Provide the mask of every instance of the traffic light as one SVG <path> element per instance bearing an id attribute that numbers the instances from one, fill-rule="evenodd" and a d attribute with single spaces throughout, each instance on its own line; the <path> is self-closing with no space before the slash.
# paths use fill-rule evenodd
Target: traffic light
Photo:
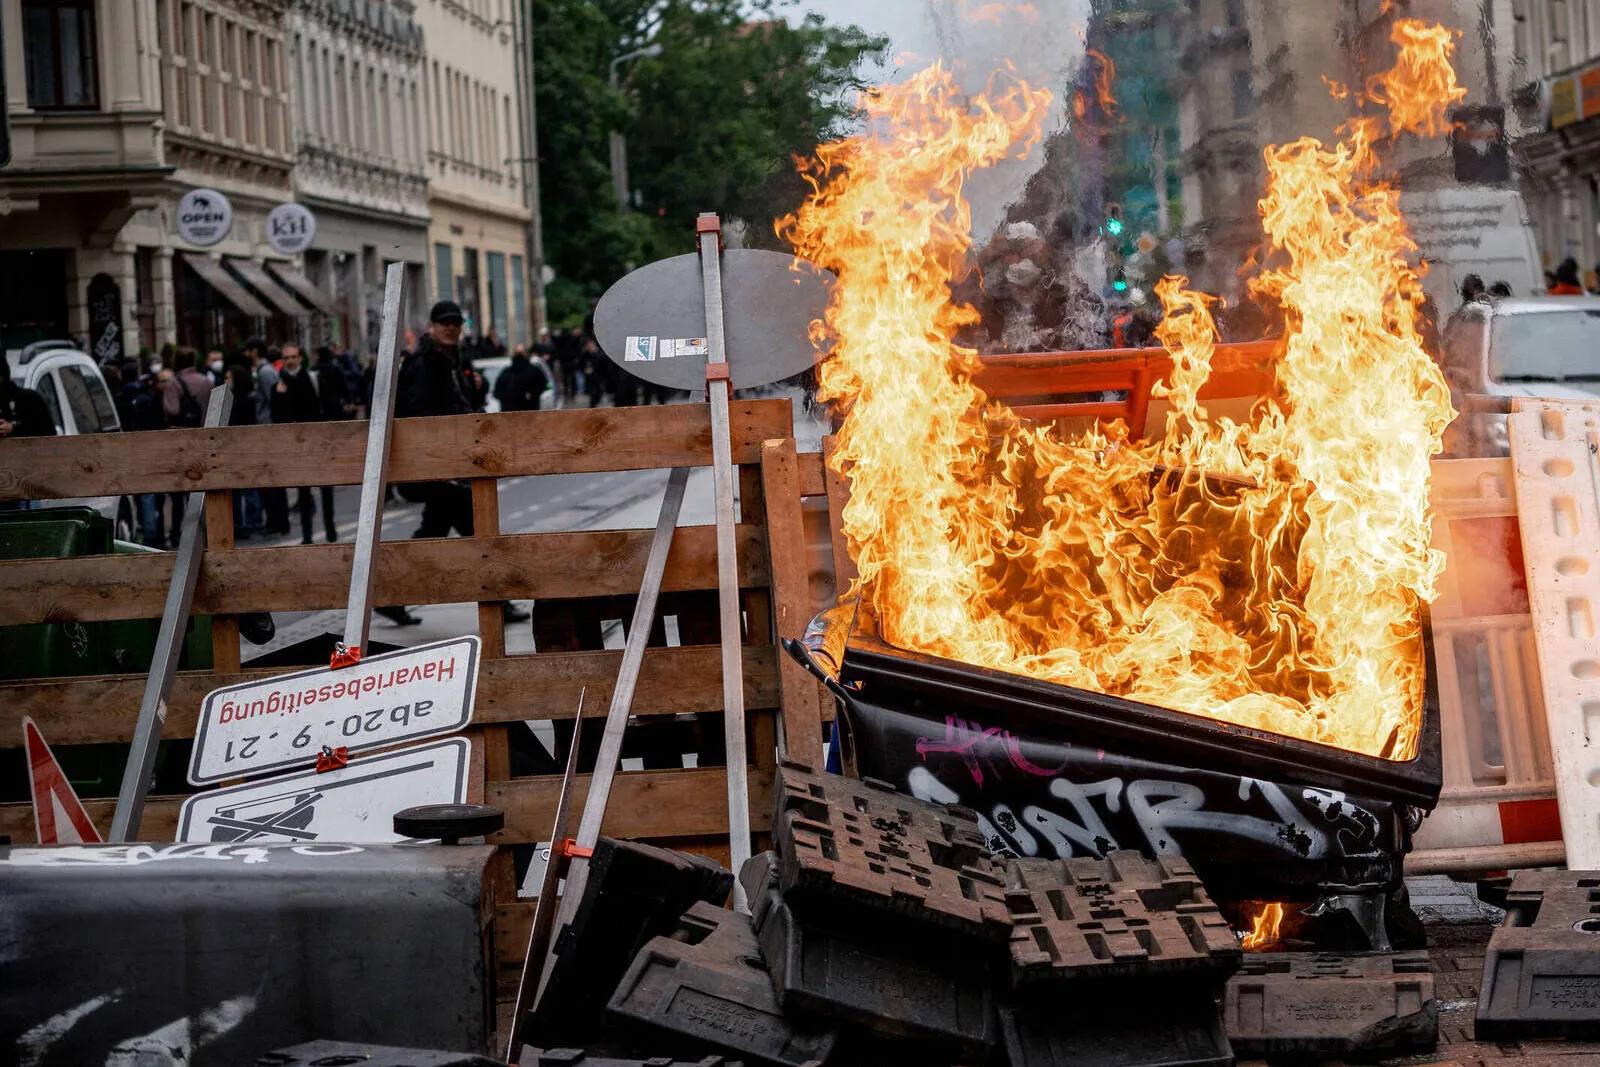
<path id="1" fill-rule="evenodd" d="M 1127 292 L 1129 285 L 1123 272 L 1119 270 L 1116 274 L 1112 282 L 1112 289 L 1119 294 Z"/>
<path id="2" fill-rule="evenodd" d="M 1106 208 L 1106 220 L 1104 224 L 1104 232 L 1111 237 L 1120 237 L 1124 233 L 1125 227 L 1121 204 L 1113 202 Z"/>

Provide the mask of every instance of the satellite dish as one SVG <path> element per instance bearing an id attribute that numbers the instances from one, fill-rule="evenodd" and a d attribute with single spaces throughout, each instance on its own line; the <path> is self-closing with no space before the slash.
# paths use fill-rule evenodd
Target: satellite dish
<path id="1" fill-rule="evenodd" d="M 824 316 L 836 277 L 814 264 L 779 252 L 751 249 L 726 250 L 720 256 L 727 355 L 733 388 L 751 388 L 791 377 L 813 366 L 822 355 L 808 337 L 811 322 Z M 635 377 L 673 389 L 704 390 L 707 350 L 700 256 L 689 254 L 655 262 L 629 274 L 609 288 L 595 310 L 594 327 L 598 342 L 609 358 Z"/>

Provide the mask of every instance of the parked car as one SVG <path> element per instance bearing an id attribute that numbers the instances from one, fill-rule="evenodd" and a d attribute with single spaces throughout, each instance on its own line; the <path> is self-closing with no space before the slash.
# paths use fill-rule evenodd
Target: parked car
<path id="1" fill-rule="evenodd" d="M 1593 403 L 1600 397 L 1600 297 L 1560 297 L 1507 298 L 1467 304 L 1450 317 L 1443 334 L 1441 360 L 1455 403 L 1463 413 L 1452 430 L 1452 455 L 1500 456 L 1510 453 L 1505 411 L 1515 398 L 1573 399 Z"/>
<path id="2" fill-rule="evenodd" d="M 500 403 L 494 396 L 494 387 L 499 376 L 510 364 L 511 356 L 501 356 L 475 360 L 473 366 L 483 377 L 488 388 L 488 397 L 486 401 L 486 412 L 497 412 L 501 410 Z M 556 379 L 554 372 L 548 362 L 537 354 L 529 356 L 535 365 L 542 369 L 549 384 L 541 394 L 540 403 L 540 410 L 551 410 L 559 406 L 554 386 Z"/>
<path id="3" fill-rule="evenodd" d="M 20 385 L 38 392 L 51 412 L 59 434 L 70 435 L 120 432 L 122 428 L 111 393 L 95 361 L 67 340 L 37 342 L 6 353 L 13 380 Z M 127 496 L 55 501 L 62 505 L 75 503 L 89 505 L 114 523 L 114 537 L 120 540 L 134 541 L 137 529 L 133 501 Z"/>

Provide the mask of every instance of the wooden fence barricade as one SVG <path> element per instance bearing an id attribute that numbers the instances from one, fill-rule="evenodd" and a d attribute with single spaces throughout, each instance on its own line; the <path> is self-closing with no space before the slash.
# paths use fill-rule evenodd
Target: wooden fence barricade
<path id="1" fill-rule="evenodd" d="M 583 686 L 592 705 L 607 704 L 622 653 L 598 646 L 507 656 L 500 600 L 533 600 L 546 618 L 598 598 L 629 598 L 639 589 L 650 530 L 608 530 L 518 534 L 499 531 L 498 478 L 710 465 L 711 427 L 707 406 L 690 404 L 639 408 L 510 413 L 398 420 L 394 433 L 390 481 L 468 480 L 472 486 L 474 537 L 383 542 L 377 554 L 373 601 L 378 605 L 478 602 L 483 655 L 474 725 L 474 796 L 507 811 L 497 843 L 531 846 L 549 829 L 560 775 L 513 776 L 507 731 L 528 720 L 569 720 Z M 346 596 L 352 550 L 348 544 L 243 549 L 232 544 L 231 493 L 240 489 L 359 483 L 366 424 L 341 422 L 0 441 L 0 501 L 204 490 L 209 537 L 193 610 L 229 621 L 213 627 L 213 670 L 180 672 L 173 688 L 164 737 L 192 738 L 202 696 L 219 686 L 282 672 L 242 667 L 236 616 L 244 612 L 338 609 Z M 821 734 L 815 686 L 798 685 L 780 666 L 772 616 L 779 611 L 785 637 L 804 628 L 807 570 L 789 559 L 774 567 L 773 546 L 792 551 L 802 525 L 801 492 L 820 481 L 820 466 L 794 457 L 789 401 L 759 400 L 732 403 L 732 460 L 741 466 L 742 514 L 736 531 L 746 630 L 743 659 L 750 759 L 750 810 L 757 835 L 768 830 L 779 708 L 789 748 L 811 750 Z M 0 615 L 9 625 L 158 617 L 172 569 L 170 553 L 0 562 Z M 728 821 L 725 772 L 702 763 L 618 774 L 605 825 L 608 834 L 725 851 Z M 0 682 L 0 740 L 20 745 L 22 716 L 31 716 L 55 746 L 129 741 L 144 679 L 143 673 Z M 680 646 L 648 648 L 633 710 L 645 723 L 693 713 L 709 720 L 701 729 L 720 736 L 721 670 L 715 630 L 686 626 Z M 664 581 L 664 597 L 716 596 L 715 528 L 686 525 L 675 536 Z M 172 840 L 180 797 L 153 796 L 136 840 Z M 19 843 L 33 840 L 32 810 L 25 804 L 2 804 L 0 831 Z M 500 912 L 513 927 L 526 924 L 527 903 L 515 900 L 506 864 Z M 526 930 L 499 938 L 502 970 L 518 965 Z M 89 813 L 104 830 L 114 804 L 109 798 L 85 800 Z"/>

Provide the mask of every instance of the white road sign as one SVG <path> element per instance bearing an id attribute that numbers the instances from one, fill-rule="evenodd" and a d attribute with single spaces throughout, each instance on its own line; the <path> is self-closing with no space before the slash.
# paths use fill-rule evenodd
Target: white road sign
<path id="1" fill-rule="evenodd" d="M 323 773 L 310 771 L 205 792 L 188 797 L 179 813 L 178 842 L 263 843 L 284 841 L 378 843 L 406 840 L 393 832 L 392 817 L 396 812 L 415 805 L 465 802 L 469 741 L 457 738 L 356 759 L 344 768 Z"/>
<path id="2" fill-rule="evenodd" d="M 464 637 L 377 655 L 349 667 L 316 669 L 222 688 L 210 693 L 203 703 L 187 778 L 196 785 L 311 766 L 322 747 L 344 747 L 352 754 L 398 743 L 457 731 L 471 721 L 481 645 L 477 636 Z"/>
<path id="3" fill-rule="evenodd" d="M 188 191 L 179 200 L 176 221 L 177 234 L 189 244 L 199 247 L 210 247 L 223 241 L 230 233 L 233 214 L 230 202 L 226 196 L 217 190 L 208 188 L 196 188 Z"/>
<path id="4" fill-rule="evenodd" d="M 312 211 L 297 203 L 290 202 L 278 205 L 269 212 L 266 222 L 266 234 L 270 245 L 280 253 L 288 255 L 300 254 L 312 245 L 316 231 L 316 220 Z"/>

